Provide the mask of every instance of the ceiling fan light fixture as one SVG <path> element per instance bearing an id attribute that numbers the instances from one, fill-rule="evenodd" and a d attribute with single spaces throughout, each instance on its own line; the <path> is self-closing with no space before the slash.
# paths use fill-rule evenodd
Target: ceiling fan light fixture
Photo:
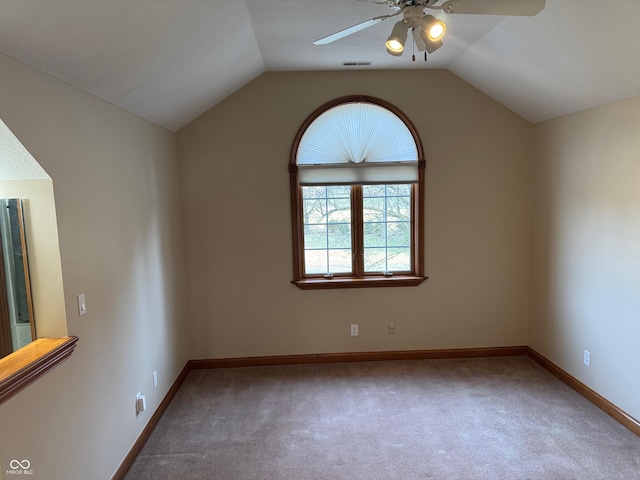
<path id="1" fill-rule="evenodd" d="M 419 34 L 421 39 L 425 46 L 425 50 L 430 54 L 434 52 L 443 45 L 442 39 L 446 31 L 446 25 L 441 21 L 430 15 L 425 15 L 421 21 L 421 28 Z"/>
<path id="2" fill-rule="evenodd" d="M 545 8 L 546 0 L 359 0 L 389 7 L 394 13 L 378 16 L 351 26 L 315 41 L 314 45 L 325 45 L 402 14 L 402 20 L 396 23 L 386 42 L 386 49 L 389 54 L 396 56 L 402 55 L 404 49 L 409 27 L 412 31 L 412 39 L 420 52 L 425 52 L 425 62 L 427 53 L 432 53 L 443 46 L 443 39 L 446 33 L 447 27 L 446 23 L 425 11 L 438 11 L 444 14 L 464 14 L 518 16 L 534 16 Z"/>
<path id="3" fill-rule="evenodd" d="M 388 53 L 395 56 L 399 56 L 403 53 L 408 31 L 409 26 L 402 21 L 398 21 L 394 26 L 391 33 L 386 42 L 386 48 Z"/>
<path id="4" fill-rule="evenodd" d="M 396 40 L 386 41 L 386 49 L 388 53 L 395 56 L 401 56 L 404 50 L 404 46 L 401 43 Z"/>
<path id="5" fill-rule="evenodd" d="M 446 32 L 446 27 L 444 23 L 442 22 L 438 22 L 432 26 L 428 32 L 428 37 L 433 41 L 441 40 Z"/>
<path id="6" fill-rule="evenodd" d="M 426 34 L 426 36 L 430 41 L 435 42 L 442 40 L 446 32 L 446 25 L 443 21 L 436 18 L 432 15 L 426 15 L 421 19 L 422 29 Z"/>

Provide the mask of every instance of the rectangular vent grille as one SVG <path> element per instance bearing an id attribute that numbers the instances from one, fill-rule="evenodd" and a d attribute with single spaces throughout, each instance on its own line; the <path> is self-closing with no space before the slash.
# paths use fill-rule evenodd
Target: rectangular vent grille
<path id="1" fill-rule="evenodd" d="M 370 66 L 372 63 L 372 61 L 346 61 L 341 64 L 344 66 L 350 67 L 355 66 Z"/>

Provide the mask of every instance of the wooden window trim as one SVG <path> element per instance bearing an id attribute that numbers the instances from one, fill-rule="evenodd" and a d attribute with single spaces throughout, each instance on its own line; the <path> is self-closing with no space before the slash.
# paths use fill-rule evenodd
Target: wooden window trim
<path id="1" fill-rule="evenodd" d="M 70 356 L 75 348 L 79 337 L 72 336 L 59 338 L 41 338 L 34 341 L 0 360 L 0 404 L 1 404 L 39 378 Z"/>
<path id="2" fill-rule="evenodd" d="M 425 175 L 426 163 L 423 146 L 416 128 L 407 116 L 394 105 L 379 98 L 361 95 L 351 95 L 332 100 L 320 106 L 306 118 L 296 134 L 291 150 L 289 164 L 291 207 L 293 264 L 293 278 L 292 283 L 302 290 L 383 287 L 418 286 L 428 279 L 424 274 L 425 223 L 424 214 Z M 302 189 L 299 184 L 298 177 L 297 152 L 302 137 L 306 130 L 321 114 L 338 105 L 357 102 L 372 103 L 380 106 L 392 112 L 402 120 L 413 136 L 418 153 L 418 182 L 415 186 L 412 207 L 412 231 L 414 237 L 412 243 L 413 275 L 395 275 L 390 277 L 374 274 L 368 274 L 358 277 L 336 275 L 331 278 L 306 276 L 304 271 L 303 252 L 303 237 L 300 223 L 302 216 Z M 354 234 L 353 248 L 358 252 L 359 238 Z M 358 200 L 352 198 L 352 202 Z"/>

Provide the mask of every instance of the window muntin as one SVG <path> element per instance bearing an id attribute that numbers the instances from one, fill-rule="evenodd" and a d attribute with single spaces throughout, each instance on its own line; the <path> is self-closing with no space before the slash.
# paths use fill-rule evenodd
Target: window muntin
<path id="1" fill-rule="evenodd" d="M 366 185 L 362 187 L 363 193 L 363 205 L 362 209 L 363 231 L 364 273 L 378 272 L 383 273 L 410 272 L 412 263 L 411 234 L 411 185 L 403 184 L 395 185 Z"/>
<path id="2" fill-rule="evenodd" d="M 327 275 L 343 273 L 352 273 L 352 235 L 351 188 L 344 186 L 315 186 L 311 187 L 302 187 L 303 208 L 304 244 L 304 256 L 305 274 L 310 275 L 320 274 Z"/>
<path id="3" fill-rule="evenodd" d="M 320 275 L 328 277 L 332 275 L 359 273 L 370 274 L 410 273 L 412 262 L 412 226 L 411 221 L 412 185 L 406 184 L 392 185 L 337 186 L 302 186 L 302 193 L 304 264 L 304 274 L 309 276 Z M 362 237 L 363 272 L 359 272 L 357 252 L 352 249 L 354 233 L 357 237 Z M 355 203 L 355 211 L 352 210 L 352 190 L 356 191 L 362 200 L 360 204 Z M 358 223 L 355 218 L 362 218 L 362 222 Z"/>
<path id="4" fill-rule="evenodd" d="M 312 113 L 303 124 L 295 138 L 290 163 L 294 273 L 293 283 L 300 288 L 335 288 L 350 287 L 418 285 L 423 282 L 424 212 L 421 204 L 424 194 L 424 162 L 421 143 L 416 130 L 406 116 L 391 104 L 372 97 L 352 96 L 330 101 Z"/>

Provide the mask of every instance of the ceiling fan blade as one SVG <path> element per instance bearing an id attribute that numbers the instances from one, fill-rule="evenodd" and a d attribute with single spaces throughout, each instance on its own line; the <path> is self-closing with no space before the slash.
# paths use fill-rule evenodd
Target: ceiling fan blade
<path id="1" fill-rule="evenodd" d="M 537 14 L 545 8 L 546 0 L 451 0 L 446 2 L 442 5 L 442 9 L 445 13 L 458 14 L 481 14 L 494 15 L 517 16 L 533 16 Z"/>
<path id="2" fill-rule="evenodd" d="M 399 14 L 400 12 L 394 14 L 376 17 L 366 21 L 357 24 L 347 28 L 328 36 L 322 38 L 313 42 L 314 45 L 322 45 L 330 43 L 362 30 L 379 23 Z"/>

